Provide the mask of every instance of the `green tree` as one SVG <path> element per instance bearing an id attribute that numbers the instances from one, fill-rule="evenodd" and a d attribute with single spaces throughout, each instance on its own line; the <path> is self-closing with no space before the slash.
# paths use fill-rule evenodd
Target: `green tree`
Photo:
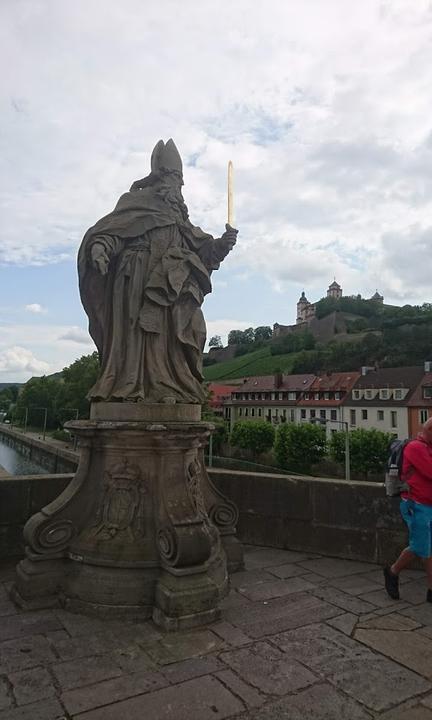
<path id="1" fill-rule="evenodd" d="M 99 359 L 98 354 L 95 350 L 92 354 L 83 356 L 64 369 L 62 374 L 64 383 L 63 382 L 61 397 L 61 407 L 67 409 L 78 409 L 80 417 L 88 417 L 90 404 L 86 397 L 91 387 L 95 384 L 99 371 Z M 72 419 L 69 417 L 63 419 Z"/>
<path id="2" fill-rule="evenodd" d="M 374 429 L 369 430 L 360 428 L 349 432 L 350 454 L 350 465 L 353 472 L 363 475 L 366 480 L 370 474 L 383 473 L 388 455 L 388 448 L 393 435 Z M 345 463 L 345 432 L 336 432 L 332 434 L 330 445 L 330 455 L 337 462 L 341 464 Z"/>
<path id="3" fill-rule="evenodd" d="M 209 343 L 209 347 L 220 348 L 224 347 L 223 346 L 222 342 L 221 337 L 220 335 L 215 335 L 210 338 Z"/>
<path id="4" fill-rule="evenodd" d="M 22 420 L 24 417 L 25 409 L 28 408 L 28 424 L 42 426 L 43 416 L 41 408 L 47 408 L 47 426 L 52 427 L 56 424 L 58 403 L 62 387 L 61 381 L 47 376 L 31 378 L 25 385 L 20 395 L 16 404 L 16 413 L 17 419 Z"/>
<path id="5" fill-rule="evenodd" d="M 238 330 L 234 329 L 229 332 L 228 337 L 228 345 L 238 345 L 243 343 L 244 341 L 244 334 L 242 330 Z"/>
<path id="6" fill-rule="evenodd" d="M 270 423 L 263 421 L 237 421 L 234 425 L 230 438 L 231 445 L 244 449 L 253 451 L 256 456 L 271 449 L 273 445 L 275 437 L 275 432 L 274 428 Z"/>
<path id="7" fill-rule="evenodd" d="M 311 466 L 323 458 L 326 452 L 326 435 L 325 430 L 322 426 L 304 423 L 304 424 L 285 423 L 278 427 L 274 449 L 277 462 L 281 468 L 295 471 L 304 472 L 310 471 Z"/>
<path id="8" fill-rule="evenodd" d="M 243 338 L 242 342 L 245 344 L 250 344 L 254 343 L 255 339 L 255 332 L 253 328 L 249 327 L 243 331 Z"/>
<path id="9" fill-rule="evenodd" d="M 254 336 L 255 342 L 260 341 L 265 341 L 271 339 L 273 334 L 272 328 L 269 326 L 260 326 L 254 329 Z"/>

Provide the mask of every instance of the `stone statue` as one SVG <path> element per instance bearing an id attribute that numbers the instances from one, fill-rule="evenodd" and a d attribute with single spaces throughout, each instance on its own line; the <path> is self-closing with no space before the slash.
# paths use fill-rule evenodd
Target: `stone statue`
<path id="1" fill-rule="evenodd" d="M 89 331 L 98 349 L 101 360 L 100 376 L 88 396 L 93 401 L 142 401 L 150 403 L 202 403 L 204 398 L 201 369 L 206 330 L 201 307 L 205 295 L 211 291 L 210 276 L 236 243 L 237 231 L 228 224 L 221 238 L 214 238 L 191 224 L 181 190 L 183 182 L 181 157 L 171 138 L 166 144 L 161 139 L 152 151 L 150 175 L 133 183 L 129 191 L 121 196 L 114 210 L 88 230 L 81 244 L 78 260 L 81 299 L 89 320 Z"/>
<path id="2" fill-rule="evenodd" d="M 81 298 L 89 319 L 89 329 L 101 356 L 101 374 L 88 396 L 92 399 L 89 419 L 72 421 L 66 425 L 77 438 L 81 458 L 74 478 L 61 495 L 29 519 L 24 529 L 26 558 L 18 565 L 13 595 L 21 608 L 66 607 L 72 611 L 151 618 L 165 631 L 195 627 L 219 618 L 219 603 L 229 590 L 228 573 L 243 568 L 243 550 L 236 536 L 237 508 L 214 484 L 205 469 L 204 452 L 214 426 L 201 420 L 202 386 L 201 364 L 206 332 L 201 307 L 205 294 L 211 291 L 210 275 L 236 243 L 237 231 L 228 224 L 222 237 L 215 239 L 190 223 L 182 195 L 182 162 L 172 139 L 165 144 L 160 140 L 152 154 L 150 176 L 138 181 L 121 197 L 114 211 L 96 223 L 84 236 L 78 259 Z"/>

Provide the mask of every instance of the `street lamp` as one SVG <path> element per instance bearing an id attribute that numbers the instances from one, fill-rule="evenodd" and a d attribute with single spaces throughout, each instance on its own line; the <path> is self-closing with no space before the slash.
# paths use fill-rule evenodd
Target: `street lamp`
<path id="1" fill-rule="evenodd" d="M 30 409 L 38 410 L 42 410 L 44 411 L 44 415 L 43 434 L 43 440 L 45 440 L 47 423 L 47 416 L 48 408 L 44 407 L 35 407 Z"/>
<path id="2" fill-rule="evenodd" d="M 349 425 L 347 421 L 334 420 L 325 418 L 311 418 L 311 423 L 325 425 L 329 423 L 333 423 L 344 426 L 345 436 L 345 479 L 350 482 L 350 454 L 349 431 Z"/>
<path id="3" fill-rule="evenodd" d="M 66 411 L 70 413 L 75 413 L 75 420 L 78 420 L 79 414 L 79 409 L 77 408 L 59 408 L 59 412 L 64 411 Z M 77 437 L 76 435 L 72 436 L 74 437 L 73 449 L 76 450 L 77 442 Z"/>

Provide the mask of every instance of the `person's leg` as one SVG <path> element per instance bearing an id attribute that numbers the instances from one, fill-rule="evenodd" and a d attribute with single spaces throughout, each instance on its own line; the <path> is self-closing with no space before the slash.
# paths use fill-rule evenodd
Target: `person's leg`
<path id="1" fill-rule="evenodd" d="M 416 556 L 407 546 L 401 553 L 396 561 L 390 566 L 390 570 L 393 575 L 398 575 L 403 570 L 409 567 L 415 558 Z"/>
<path id="2" fill-rule="evenodd" d="M 386 566 L 383 570 L 384 574 L 385 588 L 388 594 L 391 598 L 396 600 L 399 599 L 399 573 L 404 569 L 410 566 L 416 555 L 407 547 L 401 553 L 396 561 L 390 566 Z"/>
<path id="3" fill-rule="evenodd" d="M 432 557 L 428 557 L 423 559 L 423 563 L 427 576 L 427 587 L 428 587 L 426 600 L 429 602 L 432 602 Z"/>

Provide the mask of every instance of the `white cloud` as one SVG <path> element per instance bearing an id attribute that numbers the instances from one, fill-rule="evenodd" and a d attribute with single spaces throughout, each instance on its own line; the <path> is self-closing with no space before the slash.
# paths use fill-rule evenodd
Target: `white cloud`
<path id="1" fill-rule="evenodd" d="M 83 0 L 67 3 L 37 2 L 3 3 L 0 9 L 0 52 L 14 72 L 1 75 L 0 206 L 3 229 L 0 238 L 0 264 L 45 265 L 73 258 L 85 229 L 111 209 L 130 182 L 148 173 L 151 149 L 158 139 L 173 136 L 184 158 L 185 194 L 192 221 L 218 236 L 226 222 L 226 169 L 229 158 L 234 162 L 236 223 L 240 230 L 237 247 L 224 263 L 227 272 L 242 278 L 241 296 L 250 294 L 251 317 L 256 298 L 256 277 L 261 274 L 284 299 L 271 320 L 285 322 L 286 296 L 304 286 L 309 297 L 318 298 L 335 274 L 346 293 L 372 294 L 377 287 L 389 301 L 421 301 L 429 292 L 427 242 L 432 210 L 432 122 L 430 110 L 432 79 L 432 10 L 429 0 L 364 0 L 360 3 L 332 0 L 321 3 L 275 0 L 251 4 L 246 0 L 221 5 L 209 0 L 185 0 L 180 14 L 175 1 L 142 4 L 141 0 L 105 0 L 103 14 L 99 4 Z M 70 362 L 74 343 L 86 344 L 84 330 L 61 323 L 29 333 L 34 352 L 49 350 L 54 365 Z M 252 317 L 250 322 L 209 321 L 208 336 L 258 324 Z M 8 343 L 27 345 L 22 325 Z M 232 312 L 221 308 L 219 317 Z"/>
<path id="2" fill-rule="evenodd" d="M 25 306 L 25 310 L 31 313 L 36 314 L 40 314 L 45 313 L 47 312 L 45 308 L 41 305 L 37 303 L 33 303 Z"/>
<path id="3" fill-rule="evenodd" d="M 39 374 L 46 373 L 50 370 L 50 366 L 47 362 L 37 359 L 30 350 L 19 346 L 13 346 L 0 352 L 0 372 L 6 374 L 6 376 L 13 375 L 15 380 L 20 380 L 25 374 L 26 378 L 29 374 Z"/>
<path id="4" fill-rule="evenodd" d="M 23 358 L 33 356 L 39 363 L 39 358 L 43 358 L 43 367 L 38 370 L 30 365 L 26 367 L 14 370 L 8 365 L 0 365 L 0 382 L 13 381 L 26 381 L 34 374 L 41 374 L 47 372 L 57 372 L 69 365 L 79 357 L 88 354 L 95 349 L 93 345 L 78 344 L 69 340 L 59 339 L 71 331 L 71 326 L 42 324 L 20 324 L 15 322 L 8 324 L 0 322 L 0 357 L 10 357 L 10 348 L 17 347 L 24 351 Z M 49 365 L 45 360 L 49 358 Z"/>
<path id="5" fill-rule="evenodd" d="M 63 334 L 59 336 L 58 340 L 64 340 L 69 341 L 80 344 L 89 345 L 93 345 L 93 342 L 88 333 L 88 332 L 77 326 L 70 326 Z"/>
<path id="6" fill-rule="evenodd" d="M 253 326 L 253 322 L 241 320 L 220 319 L 218 320 L 209 320 L 206 322 L 207 328 L 207 340 L 208 342 L 213 335 L 220 335 L 224 347 L 227 343 L 228 334 L 231 330 L 236 329 L 243 330 L 252 326 Z"/>

